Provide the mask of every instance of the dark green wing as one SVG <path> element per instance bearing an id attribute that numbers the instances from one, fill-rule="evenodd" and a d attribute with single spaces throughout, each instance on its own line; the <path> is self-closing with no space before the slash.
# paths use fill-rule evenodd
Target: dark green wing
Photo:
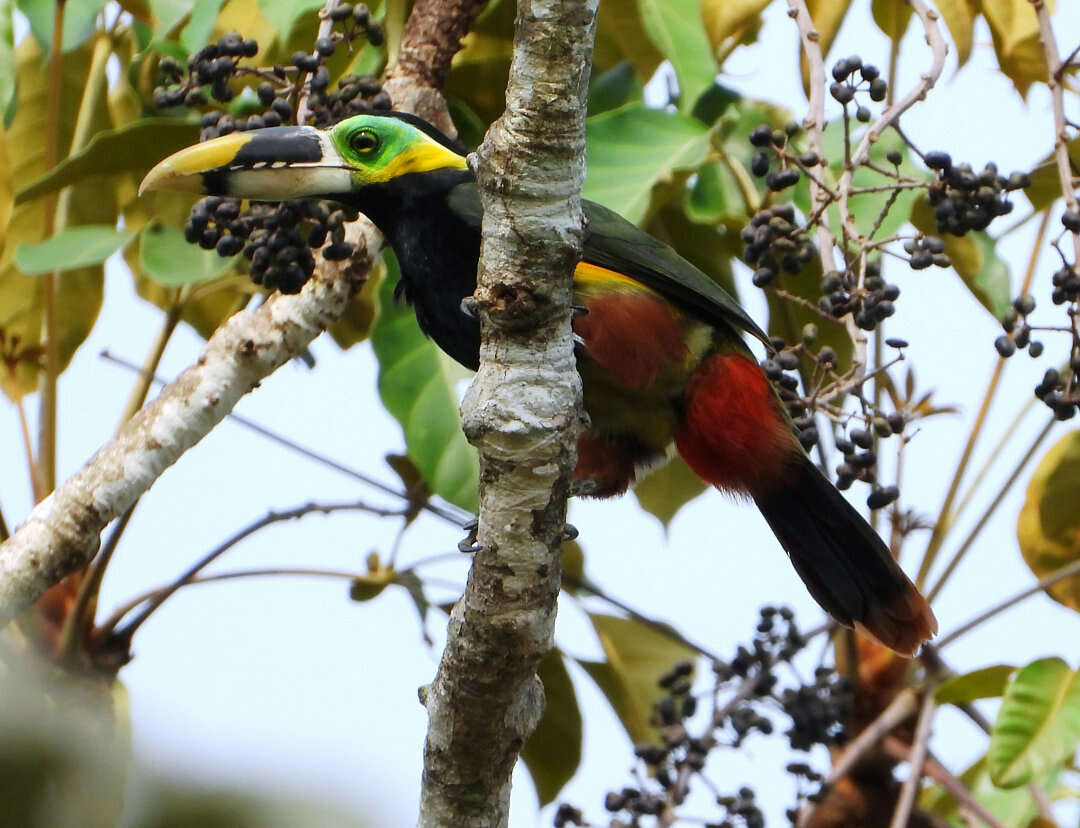
<path id="1" fill-rule="evenodd" d="M 666 298 L 683 307 L 699 318 L 713 325 L 726 325 L 748 332 L 768 345 L 768 336 L 733 298 L 714 281 L 675 251 L 610 209 L 586 200 L 583 206 L 589 223 L 583 254 L 584 261 L 627 275 L 658 292 Z"/>
<path id="2" fill-rule="evenodd" d="M 611 210 L 591 201 L 583 201 L 583 208 L 589 224 L 584 244 L 583 261 L 609 269 L 635 279 L 713 326 L 729 326 L 749 333 L 768 345 L 768 336 L 733 298 L 709 277 L 666 245 Z M 450 191 L 448 198 L 449 208 L 471 226 L 480 227 L 482 211 L 475 183 L 464 183 Z"/>

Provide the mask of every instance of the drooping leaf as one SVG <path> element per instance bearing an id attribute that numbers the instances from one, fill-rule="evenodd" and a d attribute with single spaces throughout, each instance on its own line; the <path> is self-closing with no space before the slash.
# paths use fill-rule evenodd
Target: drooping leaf
<path id="1" fill-rule="evenodd" d="M 370 334 L 378 312 L 378 299 L 380 279 L 384 274 L 384 269 L 372 267 L 367 280 L 351 299 L 344 314 L 326 330 L 337 345 L 344 350 L 367 339 Z"/>
<path id="2" fill-rule="evenodd" d="M 886 36 L 895 42 L 899 42 L 906 31 L 912 15 L 912 7 L 903 0 L 872 0 L 872 15 L 876 24 Z"/>
<path id="3" fill-rule="evenodd" d="M 703 29 L 701 0 L 638 0 L 639 12 L 646 32 L 652 42 L 671 64 L 675 71 L 679 86 L 679 109 L 688 114 L 704 90 L 713 84 L 717 71 L 712 49 Z"/>
<path id="4" fill-rule="evenodd" d="M 219 256 L 213 251 L 203 250 L 185 240 L 181 231 L 160 223 L 152 223 L 140 233 L 140 270 L 163 287 L 171 287 L 206 282 L 221 276 L 233 267 L 235 257 L 225 258 Z"/>
<path id="5" fill-rule="evenodd" d="M 1031 174 L 1031 185 L 1024 190 L 1025 195 L 1031 203 L 1034 210 L 1041 211 L 1063 196 L 1060 179 L 1053 150 L 1035 167 Z M 1080 167 L 1080 138 L 1074 138 L 1066 143 L 1067 152 L 1074 175 Z"/>
<path id="6" fill-rule="evenodd" d="M 979 802 L 1006 828 L 1028 828 L 1030 822 L 1039 812 L 1038 804 L 1027 786 L 1007 789 L 996 787 L 991 780 L 984 756 L 959 776 L 960 780 Z M 961 817 L 957 800 L 938 784 L 925 789 L 920 796 L 920 807 L 936 816 L 948 820 L 951 825 L 962 826 L 966 824 Z M 1054 771 L 1036 782 L 1045 793 L 1051 794 L 1057 786 L 1059 773 Z"/>
<path id="7" fill-rule="evenodd" d="M 599 0 L 597 24 L 597 44 L 598 48 L 605 42 L 613 43 L 620 53 L 620 59 L 626 59 L 631 61 L 640 80 L 644 82 L 651 78 L 664 58 L 646 32 L 641 16 L 637 0 Z"/>
<path id="8" fill-rule="evenodd" d="M 1011 307 L 1012 288 L 1009 267 L 997 254 L 995 241 L 984 231 L 971 231 L 961 237 L 938 233 L 933 211 L 926 199 L 920 197 L 915 202 L 911 212 L 911 221 L 916 228 L 927 234 L 940 235 L 946 246 L 946 252 L 952 262 L 952 266 L 976 299 L 996 318 L 1000 319 Z"/>
<path id="9" fill-rule="evenodd" d="M 68 0 L 64 5 L 64 14 L 61 47 L 63 52 L 68 52 L 85 43 L 94 31 L 96 18 L 105 5 L 106 0 Z M 17 7 L 25 16 L 30 25 L 31 31 L 44 53 L 48 54 L 51 49 L 54 25 L 54 13 L 56 6 L 55 0 L 16 0 Z"/>
<path id="10" fill-rule="evenodd" d="M 667 528 L 674 517 L 682 507 L 697 497 L 708 488 L 686 465 L 679 457 L 673 457 L 663 466 L 651 472 L 634 486 L 634 494 L 643 509 L 653 515 Z"/>
<path id="11" fill-rule="evenodd" d="M 196 0 L 191 6 L 190 17 L 181 34 L 181 43 L 188 53 L 195 53 L 209 42 L 218 14 L 224 0 Z"/>
<path id="12" fill-rule="evenodd" d="M 629 60 L 625 60 L 605 72 L 593 76 L 589 89 L 588 114 L 590 116 L 618 108 L 641 98 L 643 88 Z"/>
<path id="13" fill-rule="evenodd" d="M 1012 80 L 1017 91 L 1024 97 L 1033 82 L 1047 80 L 1047 70 L 1039 33 L 1037 17 L 1033 5 L 1027 0 L 981 0 L 981 9 L 990 27 L 995 51 L 1001 71 Z M 1053 4 L 1048 3 L 1052 10 Z"/>
<path id="14" fill-rule="evenodd" d="M 729 39 L 741 42 L 745 32 L 753 27 L 761 13 L 768 4 L 770 0 L 704 0 L 701 4 L 701 15 L 707 36 L 714 53 L 727 47 Z"/>
<path id="15" fill-rule="evenodd" d="M 11 163 L 8 155 L 6 133 L 0 129 L 0 227 L 7 227 L 10 219 L 14 203 L 14 194 L 12 186 Z M 0 236 L 0 254 L 2 254 L 6 240 L 4 236 Z"/>
<path id="16" fill-rule="evenodd" d="M 851 4 L 851 0 L 808 0 L 807 6 L 815 27 L 818 32 L 822 54 L 828 56 L 829 51 Z"/>
<path id="17" fill-rule="evenodd" d="M 972 47 L 974 25 L 978 10 L 978 3 L 974 0 L 938 0 L 935 4 L 945 21 L 956 48 L 957 54 L 958 68 L 963 66 L 970 56 Z"/>
<path id="18" fill-rule="evenodd" d="M 558 649 L 553 649 L 539 664 L 537 673 L 543 685 L 545 698 L 544 712 L 539 724 L 522 749 L 521 754 L 536 787 L 540 808 L 553 802 L 567 782 L 572 778 L 580 763 L 582 743 L 582 717 L 571 678 L 566 668 L 563 655 Z"/>
<path id="19" fill-rule="evenodd" d="M 387 270 L 379 290 L 379 315 L 370 336 L 380 366 L 378 386 L 383 404 L 402 426 L 409 455 L 420 470 L 432 491 L 449 501 L 471 512 L 476 512 L 479 466 L 475 449 L 466 441 L 461 429 L 458 397 L 454 384 L 460 371 L 421 331 L 411 309 L 393 299 L 393 291 L 398 281 L 397 260 L 388 254 L 385 258 Z"/>
<path id="20" fill-rule="evenodd" d="M 1072 758 L 1080 741 L 1080 678 L 1061 658 L 1043 658 L 1021 668 L 1007 685 L 1000 710 L 992 728 L 987 756 L 987 765 L 991 779 L 998 787 L 1012 788 L 1024 785 L 1050 772 Z"/>
<path id="21" fill-rule="evenodd" d="M 19 205 L 13 210 L 3 232 L 6 240 L 0 262 L 0 326 L 9 340 L 18 339 L 20 352 L 28 355 L 3 381 L 5 393 L 16 397 L 37 387 L 39 361 L 32 356 L 40 350 L 43 299 L 38 280 L 28 280 L 13 263 L 18 244 L 41 242 L 46 228 L 44 202 Z M 45 172 L 45 143 L 42 137 L 48 130 L 47 65 L 36 39 L 27 37 L 17 46 L 18 109 L 6 135 L 11 185 L 17 191 Z M 63 273 L 57 283 L 56 332 L 61 371 L 93 327 L 103 296 L 103 267 L 97 265 Z M 90 47 L 88 43 L 64 55 L 61 65 L 62 88 L 56 144 L 62 153 L 70 143 L 90 65 Z M 63 227 L 117 223 L 115 192 L 100 180 L 90 179 L 70 191 Z M 100 106 L 86 113 L 91 133 L 107 124 L 107 110 L 102 99 Z M 104 74 L 95 80 L 104 83 Z"/>
<path id="22" fill-rule="evenodd" d="M 0 0 L 0 112 L 3 116 L 2 128 L 7 128 L 14 113 L 13 105 L 16 101 L 16 62 L 14 46 L 13 10 L 15 5 L 13 0 Z M 6 168 L 2 174 L 8 174 Z"/>
<path id="23" fill-rule="evenodd" d="M 656 742 L 658 732 L 650 723 L 654 705 L 664 692 L 656 682 L 679 661 L 692 661 L 697 657 L 695 652 L 655 629 L 636 621 L 607 615 L 588 613 L 606 656 L 606 662 L 580 662 L 607 698 L 634 744 Z"/>
<path id="24" fill-rule="evenodd" d="M 1080 495 L 1080 431 L 1072 431 L 1061 438 L 1045 455 L 1034 472 L 1028 485 L 1025 503 L 1018 517 L 1017 533 L 1020 549 L 1025 561 L 1037 578 L 1042 578 L 1080 559 Z M 1074 576 L 1058 583 L 1048 590 L 1049 595 L 1057 601 L 1080 612 L 1080 576 Z"/>
<path id="25" fill-rule="evenodd" d="M 620 213 L 632 222 L 639 223 L 647 216 L 654 188 L 657 184 L 672 181 L 678 172 L 688 172 L 700 166 L 707 152 L 708 140 L 706 128 L 695 119 L 676 113 L 649 109 L 635 104 L 587 119 L 587 143 L 588 173 L 584 188 L 585 197 L 603 204 Z"/>
<path id="26" fill-rule="evenodd" d="M 79 268 L 103 263 L 108 257 L 123 247 L 134 237 L 134 233 L 117 230 L 113 225 L 85 225 L 63 230 L 40 243 L 20 243 L 16 249 L 14 260 L 17 267 L 26 275 L 39 275 L 50 272 L 74 270 Z"/>
<path id="27" fill-rule="evenodd" d="M 127 171 L 145 172 L 164 157 L 197 141 L 198 123 L 190 121 L 153 118 L 133 122 L 119 129 L 102 131 L 94 136 L 83 151 L 68 158 L 18 192 L 15 203 L 21 204 L 97 175 Z"/>
<path id="28" fill-rule="evenodd" d="M 463 102 L 486 123 L 491 123 L 502 114 L 505 104 L 505 92 L 513 46 L 514 19 L 516 3 L 506 0 L 495 3 L 490 3 L 463 40 L 463 49 L 455 55 L 445 89 Z"/>
<path id="29" fill-rule="evenodd" d="M 934 695 L 937 704 L 962 704 L 985 698 L 995 698 L 1002 695 L 1009 677 L 1016 668 L 1011 665 L 994 665 L 950 678 L 937 687 Z"/>

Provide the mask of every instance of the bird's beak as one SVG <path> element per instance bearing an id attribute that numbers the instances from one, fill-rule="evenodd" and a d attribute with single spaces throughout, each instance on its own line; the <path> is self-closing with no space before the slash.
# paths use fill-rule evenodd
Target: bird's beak
<path id="1" fill-rule="evenodd" d="M 285 126 L 233 133 L 181 150 L 160 162 L 146 175 L 140 186 L 139 194 L 151 190 L 175 190 L 271 201 L 347 192 L 351 185 L 351 174 L 326 133 L 311 127 Z"/>

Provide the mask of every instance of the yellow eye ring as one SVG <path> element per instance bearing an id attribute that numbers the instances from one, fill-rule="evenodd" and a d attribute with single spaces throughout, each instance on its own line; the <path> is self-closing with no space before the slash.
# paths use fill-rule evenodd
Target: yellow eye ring
<path id="1" fill-rule="evenodd" d="M 357 130 L 357 132 L 349 138 L 350 147 L 356 152 L 365 154 L 374 152 L 380 147 L 380 140 L 378 136 L 374 131 L 367 129 Z"/>

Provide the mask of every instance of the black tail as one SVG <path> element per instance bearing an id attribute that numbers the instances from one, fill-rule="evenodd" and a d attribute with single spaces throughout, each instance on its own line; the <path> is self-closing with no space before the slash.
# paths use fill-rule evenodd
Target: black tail
<path id="1" fill-rule="evenodd" d="M 786 470 L 784 482 L 767 494 L 754 499 L 812 596 L 836 621 L 856 628 L 902 655 L 913 656 L 921 644 L 937 633 L 937 621 L 925 599 L 900 568 L 876 532 L 804 455 Z"/>

